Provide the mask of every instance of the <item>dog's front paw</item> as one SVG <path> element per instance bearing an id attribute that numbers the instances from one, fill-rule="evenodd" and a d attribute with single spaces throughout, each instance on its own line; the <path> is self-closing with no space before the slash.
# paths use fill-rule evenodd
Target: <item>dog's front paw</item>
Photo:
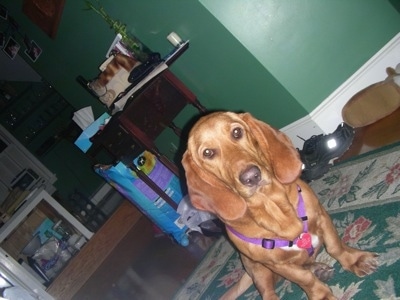
<path id="1" fill-rule="evenodd" d="M 378 254 L 369 252 L 360 251 L 356 261 L 354 262 L 352 266 L 350 266 L 350 270 L 355 274 L 360 277 L 365 277 L 363 276 L 369 275 L 376 271 L 379 265 L 378 260 Z"/>
<path id="2" fill-rule="evenodd" d="M 320 281 L 316 281 L 314 286 L 309 291 L 305 290 L 307 295 L 308 299 L 313 300 L 337 300 L 337 299 L 333 294 L 329 287 Z"/>

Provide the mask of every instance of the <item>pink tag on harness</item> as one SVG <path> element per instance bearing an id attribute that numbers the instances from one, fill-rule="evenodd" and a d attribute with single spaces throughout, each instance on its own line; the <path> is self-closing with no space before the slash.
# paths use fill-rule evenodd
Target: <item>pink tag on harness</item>
<path id="1" fill-rule="evenodd" d="M 311 235 L 308 233 L 302 233 L 296 243 L 298 247 L 303 249 L 307 249 L 312 247 Z"/>

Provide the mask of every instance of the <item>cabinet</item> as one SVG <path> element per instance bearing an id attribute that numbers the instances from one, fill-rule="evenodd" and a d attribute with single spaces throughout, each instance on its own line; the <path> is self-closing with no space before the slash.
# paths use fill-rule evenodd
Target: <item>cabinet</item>
<path id="1" fill-rule="evenodd" d="M 45 211 L 49 209 L 49 212 L 54 216 L 70 225 L 76 232 L 80 234 L 88 240 L 93 236 L 93 233 L 85 227 L 67 211 L 54 199 L 44 190 L 37 189 L 27 197 L 25 202 L 14 214 L 0 229 L 0 241 L 1 245 L 0 254 L 0 265 L 1 269 L 17 277 L 20 281 L 24 283 L 24 286 L 35 293 L 42 299 L 52 299 L 45 291 L 46 288 L 34 277 L 27 272 L 21 265 L 16 262 L 18 257 L 5 251 L 4 246 L 6 239 L 16 234 L 20 227 L 27 219 L 41 204 L 45 204 Z"/>
<path id="2" fill-rule="evenodd" d="M 14 95 L 8 94 L 8 97 L 2 97 L 0 117 L 1 117 L 1 124 L 21 142 L 26 147 L 34 154 L 46 140 L 49 136 L 53 136 L 64 127 L 67 122 L 68 124 L 74 108 L 48 84 L 45 82 L 24 82 L 22 83 L 12 83 L 14 87 Z M 5 83 L 3 85 L 10 85 L 11 83 Z M 6 89 L 6 87 L 1 88 Z"/>
<path id="3" fill-rule="evenodd" d="M 30 173 L 34 174 L 31 183 L 35 183 L 35 185 L 44 187 L 47 192 L 51 194 L 56 190 L 53 185 L 57 179 L 56 175 L 52 172 L 31 153 L 13 136 L 2 126 L 0 125 L 0 185 L 0 205 L 2 205 L 4 200 L 8 197 L 10 192 L 18 178 L 23 178 L 23 173 Z"/>

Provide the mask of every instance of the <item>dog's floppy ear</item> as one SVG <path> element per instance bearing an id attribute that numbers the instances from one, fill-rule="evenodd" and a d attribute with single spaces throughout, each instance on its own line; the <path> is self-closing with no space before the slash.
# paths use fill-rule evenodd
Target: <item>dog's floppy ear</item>
<path id="1" fill-rule="evenodd" d="M 285 134 L 273 128 L 267 124 L 256 119 L 248 113 L 242 115 L 243 120 L 248 124 L 252 131 L 251 131 L 261 148 L 262 152 L 267 151 L 276 177 L 281 183 L 286 184 L 295 181 L 299 176 L 301 172 L 302 163 L 300 159 L 298 151 L 296 150 L 291 141 Z"/>
<path id="2" fill-rule="evenodd" d="M 185 173 L 189 196 L 192 203 L 195 208 L 213 213 L 223 220 L 234 220 L 240 218 L 245 212 L 247 207 L 245 201 L 227 187 L 218 179 L 214 175 L 210 174 L 197 165 L 193 160 L 191 153 L 187 150 L 183 155 L 182 164 L 185 170 Z"/>

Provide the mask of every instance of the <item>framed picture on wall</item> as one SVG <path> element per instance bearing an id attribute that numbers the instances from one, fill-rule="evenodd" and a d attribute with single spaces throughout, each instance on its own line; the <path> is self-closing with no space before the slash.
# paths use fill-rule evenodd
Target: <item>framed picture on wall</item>
<path id="1" fill-rule="evenodd" d="M 14 59 L 16 55 L 17 55 L 20 48 L 20 46 L 19 44 L 14 38 L 10 37 L 9 38 L 3 49 L 4 52 L 12 59 Z"/>
<path id="2" fill-rule="evenodd" d="M 65 2 L 65 0 L 24 0 L 22 10 L 24 14 L 28 16 L 30 20 L 45 32 L 49 36 L 54 39 L 56 35 L 62 15 L 63 10 Z"/>
<path id="3" fill-rule="evenodd" d="M 23 40 L 23 42 L 26 48 L 29 49 L 31 48 L 31 44 L 32 42 L 29 37 L 25 34 Z"/>
<path id="4" fill-rule="evenodd" d="M 32 40 L 30 43 L 30 48 L 28 48 L 25 50 L 25 54 L 34 62 L 36 62 L 36 61 L 39 57 L 42 52 L 42 49 L 37 45 L 35 41 Z"/>

